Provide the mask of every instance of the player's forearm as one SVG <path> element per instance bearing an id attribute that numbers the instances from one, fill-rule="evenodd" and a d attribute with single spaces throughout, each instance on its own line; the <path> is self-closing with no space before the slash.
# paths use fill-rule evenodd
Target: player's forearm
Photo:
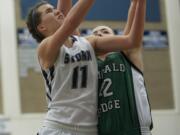
<path id="1" fill-rule="evenodd" d="M 71 8 L 72 8 L 72 0 L 58 0 L 57 7 L 58 11 L 59 10 L 66 16 Z"/>
<path id="2" fill-rule="evenodd" d="M 57 7 L 57 9 L 61 11 L 64 15 L 65 16 L 66 16 L 72 7 L 72 0 L 58 0 Z M 79 29 L 77 28 L 73 33 L 73 35 L 80 35 Z"/>
<path id="3" fill-rule="evenodd" d="M 134 46 L 139 47 L 141 44 L 144 32 L 145 17 L 146 13 L 146 0 L 138 0 L 137 4 L 134 18 L 132 26 L 129 34 L 131 41 L 134 45 Z"/>
<path id="4" fill-rule="evenodd" d="M 130 6 L 128 13 L 128 17 L 127 22 L 124 29 L 123 34 L 126 35 L 129 33 L 132 26 L 133 20 L 134 20 L 135 12 L 136 8 L 137 0 L 132 0 Z"/>
<path id="5" fill-rule="evenodd" d="M 86 15 L 93 4 L 94 0 L 78 0 L 78 1 L 71 9 L 67 15 L 62 25 L 56 32 L 52 38 L 54 38 L 51 40 L 55 43 L 52 43 L 56 45 L 60 44 L 62 45 L 67 38 L 69 36 L 73 33 L 83 20 Z"/>

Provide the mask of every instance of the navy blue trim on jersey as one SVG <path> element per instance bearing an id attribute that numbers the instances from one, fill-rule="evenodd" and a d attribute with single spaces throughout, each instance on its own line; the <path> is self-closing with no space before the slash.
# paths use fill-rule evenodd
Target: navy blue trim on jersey
<path id="1" fill-rule="evenodd" d="M 51 81 L 53 81 L 54 77 L 54 75 L 55 67 L 53 66 L 49 69 L 50 73 Z"/>
<path id="2" fill-rule="evenodd" d="M 47 75 L 46 71 L 42 70 L 43 78 L 44 76 L 45 81 L 50 93 L 51 93 L 51 86 L 48 79 L 48 73 Z M 49 100 L 52 101 L 51 97 L 47 91 L 46 94 L 46 95 Z"/>
<path id="3" fill-rule="evenodd" d="M 50 93 L 51 93 L 51 89 L 52 90 L 50 82 L 48 78 L 48 73 L 47 75 L 46 71 L 42 70 L 42 71 L 45 81 Z"/>
<path id="4" fill-rule="evenodd" d="M 76 37 L 74 36 L 69 36 L 73 39 L 72 40 L 73 43 L 77 41 Z"/>
<path id="5" fill-rule="evenodd" d="M 51 96 L 47 93 L 46 94 L 47 97 L 51 102 L 52 100 Z"/>
<path id="6" fill-rule="evenodd" d="M 47 92 L 46 94 L 47 98 L 51 101 L 52 100 L 50 95 L 52 91 L 51 81 L 52 82 L 54 78 L 55 67 L 53 65 L 51 68 L 50 67 L 48 71 L 46 71 L 42 69 L 42 73 L 44 78 L 49 91 L 49 93 Z M 48 76 L 48 72 L 49 74 L 51 76 Z"/>
<path id="7" fill-rule="evenodd" d="M 127 61 L 128 62 L 129 62 L 131 66 L 132 64 L 133 69 L 134 67 L 143 77 L 143 72 L 132 62 L 131 62 L 127 56 L 122 52 L 121 53 L 125 58 Z"/>

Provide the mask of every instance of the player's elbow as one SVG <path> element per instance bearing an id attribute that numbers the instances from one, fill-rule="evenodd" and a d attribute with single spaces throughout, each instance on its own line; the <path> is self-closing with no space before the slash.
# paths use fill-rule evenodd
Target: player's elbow
<path id="1" fill-rule="evenodd" d="M 129 36 L 129 46 L 131 46 L 131 48 L 139 48 L 141 46 L 142 42 L 142 36 Z"/>

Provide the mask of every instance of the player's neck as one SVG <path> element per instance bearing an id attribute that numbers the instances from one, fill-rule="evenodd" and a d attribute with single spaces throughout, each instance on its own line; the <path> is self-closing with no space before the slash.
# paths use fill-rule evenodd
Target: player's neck
<path id="1" fill-rule="evenodd" d="M 98 58 L 102 60 L 105 60 L 108 55 L 113 53 L 115 52 L 108 52 L 110 53 L 106 53 L 102 55 L 98 55 Z"/>
<path id="2" fill-rule="evenodd" d="M 99 55 L 98 58 L 102 60 L 106 60 L 105 59 L 107 55 L 108 54 L 102 54 L 104 55 Z"/>

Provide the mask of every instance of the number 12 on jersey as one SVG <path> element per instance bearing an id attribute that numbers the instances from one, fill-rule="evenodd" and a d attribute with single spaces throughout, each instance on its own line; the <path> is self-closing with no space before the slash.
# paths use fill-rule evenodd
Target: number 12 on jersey
<path id="1" fill-rule="evenodd" d="M 105 78 L 107 79 L 104 79 L 102 84 L 101 87 L 99 95 L 100 96 L 108 97 L 113 95 L 113 92 L 110 88 L 112 84 L 112 82 L 110 78 Z"/>
<path id="2" fill-rule="evenodd" d="M 87 70 L 88 72 L 88 67 L 86 64 L 85 66 L 81 66 L 80 68 L 80 66 L 76 66 L 73 70 L 72 79 L 72 89 L 82 88 L 86 88 L 87 86 L 87 77 L 88 73 Z"/>

